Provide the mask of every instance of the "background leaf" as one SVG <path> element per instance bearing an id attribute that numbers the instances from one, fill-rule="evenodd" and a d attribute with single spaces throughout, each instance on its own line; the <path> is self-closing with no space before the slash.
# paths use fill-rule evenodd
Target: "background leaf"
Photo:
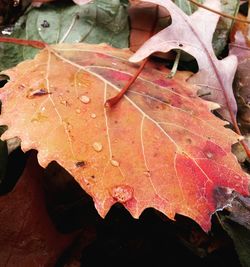
<path id="1" fill-rule="evenodd" d="M 224 229 L 232 239 L 234 243 L 235 248 L 239 257 L 239 259 L 242 265 L 242 267 L 249 267 L 250 265 L 250 230 L 241 225 L 232 221 L 225 216 L 224 215 L 220 215 L 221 222 Z"/>
<path id="2" fill-rule="evenodd" d="M 62 252 L 72 241 L 74 237 L 74 234 L 63 235 L 56 230 L 47 213 L 44 201 L 44 193 L 42 187 L 42 183 L 43 169 L 38 165 L 34 153 L 33 156 L 29 158 L 24 172 L 20 178 L 13 191 L 6 195 L 0 197 L 0 217 L 1 223 L 0 228 L 1 232 L 0 239 L 1 251 L 0 249 L 1 265 L 5 266 L 54 266 L 55 263 L 58 257 Z"/>
<path id="3" fill-rule="evenodd" d="M 229 35 L 233 21 L 224 17 L 220 17 L 219 21 L 216 27 L 212 42 L 214 51 L 217 56 L 223 51 L 227 44 Z M 230 0 L 226 1 L 224 0 L 220 0 L 221 6 L 221 12 L 232 16 L 236 15 L 238 6 L 238 0 Z M 193 4 L 187 0 L 174 0 L 173 2 L 178 6 L 188 15 L 190 15 L 197 10 L 197 6 Z M 202 0 L 198 0 L 197 2 L 202 4 L 206 1 Z"/>
<path id="4" fill-rule="evenodd" d="M 105 42 L 115 47 L 128 47 L 129 32 L 129 28 L 127 10 L 127 5 L 125 1 L 115 0 L 107 1 L 97 0 L 85 5 L 80 6 L 72 4 L 57 3 L 53 4 L 45 4 L 38 8 L 33 8 L 18 20 L 15 26 L 12 36 L 17 38 L 43 41 L 49 44 L 61 42 L 74 43 L 78 42 L 97 43 Z M 0 69 L 7 69 L 26 59 L 32 58 L 39 50 L 29 47 L 25 47 L 14 44 L 0 43 Z"/>
<path id="5" fill-rule="evenodd" d="M 237 105 L 233 94 L 232 85 L 233 79 L 237 66 L 237 58 L 234 56 L 229 56 L 219 61 L 213 51 L 212 42 L 214 32 L 219 19 L 219 15 L 200 8 L 190 16 L 188 16 L 170 0 L 147 0 L 146 2 L 157 4 L 165 8 L 170 12 L 172 20 L 171 25 L 153 36 L 130 58 L 131 62 L 138 62 L 156 52 L 161 52 L 165 53 L 175 49 L 183 50 L 187 53 L 191 54 L 197 61 L 199 68 L 199 72 L 193 75 L 188 81 L 199 86 L 200 90 L 199 95 L 203 97 L 204 99 L 218 103 L 221 107 L 218 111 L 222 117 L 232 123 L 236 122 Z M 213 9 L 217 9 L 221 6 L 219 0 L 207 0 L 204 4 Z"/>

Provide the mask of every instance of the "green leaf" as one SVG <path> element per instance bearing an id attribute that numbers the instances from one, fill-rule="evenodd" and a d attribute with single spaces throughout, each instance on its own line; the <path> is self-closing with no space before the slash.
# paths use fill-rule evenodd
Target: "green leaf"
<path id="1" fill-rule="evenodd" d="M 220 215 L 220 217 L 223 227 L 228 234 L 230 236 L 234 243 L 235 248 L 242 266 L 245 267 L 249 267 L 250 265 L 250 232 L 248 229 L 237 223 L 232 221 L 225 216 Z"/>
<path id="2" fill-rule="evenodd" d="M 197 10 L 197 6 L 193 4 L 187 0 L 173 0 L 174 3 L 188 15 L 190 15 Z M 195 0 L 199 3 L 203 3 L 205 1 L 201 0 Z"/>
<path id="3" fill-rule="evenodd" d="M 39 8 L 32 8 L 23 16 L 19 20 L 15 25 L 13 33 L 11 37 L 34 40 L 39 40 L 51 44 L 62 42 L 73 43 L 79 42 L 96 43 L 100 43 L 104 42 L 116 47 L 121 48 L 128 47 L 129 33 L 129 29 L 127 9 L 127 1 L 121 0 L 97 0 L 82 6 L 71 4 L 56 3 L 44 5 Z M 26 59 L 33 58 L 38 50 L 30 47 L 26 47 L 14 44 L 0 43 L 0 70 L 9 68 Z"/>
<path id="4" fill-rule="evenodd" d="M 218 55 L 223 51 L 226 46 L 228 41 L 228 37 L 231 30 L 232 24 L 233 23 L 232 19 L 224 18 L 226 17 L 221 17 L 216 28 L 213 38 L 213 47 L 216 55 Z M 229 15 L 234 16 L 237 14 L 239 6 L 239 0 L 221 0 L 221 12 L 226 14 Z"/>

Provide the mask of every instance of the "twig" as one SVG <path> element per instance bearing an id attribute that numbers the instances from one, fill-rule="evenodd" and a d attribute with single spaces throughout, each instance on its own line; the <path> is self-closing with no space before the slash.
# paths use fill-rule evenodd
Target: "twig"
<path id="1" fill-rule="evenodd" d="M 212 9 L 203 5 L 204 4 L 201 4 L 193 0 L 187 0 L 197 6 L 205 9 L 209 11 L 217 14 L 223 17 L 237 21 L 244 23 L 250 24 L 250 21 L 248 20 L 241 19 L 234 16 L 233 16 L 223 13 L 220 12 Z"/>

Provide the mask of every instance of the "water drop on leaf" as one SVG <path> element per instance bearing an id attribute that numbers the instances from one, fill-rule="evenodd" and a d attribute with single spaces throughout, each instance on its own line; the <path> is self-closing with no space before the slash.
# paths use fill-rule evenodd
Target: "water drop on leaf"
<path id="1" fill-rule="evenodd" d="M 111 158 L 110 162 L 112 166 L 117 167 L 121 164 L 117 161 L 112 159 Z"/>
<path id="2" fill-rule="evenodd" d="M 95 151 L 99 152 L 102 151 L 103 147 L 101 143 L 97 142 L 94 142 L 92 146 L 93 147 Z"/>
<path id="3" fill-rule="evenodd" d="M 83 95 L 79 98 L 82 103 L 87 104 L 90 102 L 90 98 L 88 96 L 84 95 Z"/>

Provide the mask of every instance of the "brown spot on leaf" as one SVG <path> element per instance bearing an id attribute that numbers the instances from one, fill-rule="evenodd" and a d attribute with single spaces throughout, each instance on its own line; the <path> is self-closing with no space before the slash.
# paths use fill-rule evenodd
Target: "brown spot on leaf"
<path id="1" fill-rule="evenodd" d="M 29 90 L 26 96 L 27 96 L 27 98 L 31 99 L 37 97 L 47 95 L 51 93 L 49 92 L 44 88 L 39 88 L 41 89 L 34 90 L 30 89 L 32 90 Z"/>
<path id="2" fill-rule="evenodd" d="M 133 197 L 133 191 L 132 187 L 131 187 L 127 185 L 120 185 L 112 188 L 111 194 L 113 198 L 119 202 L 123 203 L 128 201 L 129 200 Z"/>
<path id="3" fill-rule="evenodd" d="M 87 163 L 84 161 L 79 161 L 75 163 L 75 165 L 77 168 L 84 167 L 85 167 Z"/>

